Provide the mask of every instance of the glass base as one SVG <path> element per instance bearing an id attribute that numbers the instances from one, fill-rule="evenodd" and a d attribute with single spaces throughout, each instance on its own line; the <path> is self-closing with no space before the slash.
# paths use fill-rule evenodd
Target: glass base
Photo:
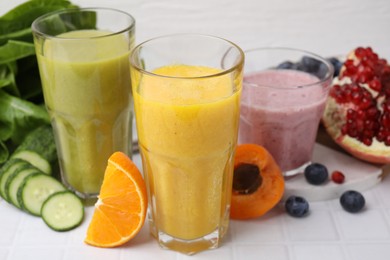
<path id="1" fill-rule="evenodd" d="M 306 163 L 305 163 L 302 165 L 294 169 L 286 171 L 283 172 L 283 176 L 286 177 L 291 177 L 304 172 L 304 170 L 307 166 L 311 164 L 311 161 L 310 161 Z"/>
<path id="2" fill-rule="evenodd" d="M 213 249 L 218 248 L 221 242 L 221 238 L 217 229 L 215 231 L 197 239 L 185 240 L 173 237 L 165 233 L 160 231 L 156 237 L 157 240 L 161 248 L 171 250 L 185 254 L 192 255 L 201 251 Z"/>
<path id="3" fill-rule="evenodd" d="M 162 231 L 158 231 L 153 220 L 148 213 L 148 217 L 150 232 L 155 238 L 161 248 L 174 251 L 188 255 L 192 255 L 202 251 L 214 249 L 218 248 L 221 244 L 223 238 L 227 232 L 228 226 L 228 221 L 223 225 L 219 228 L 217 228 L 212 232 L 202 237 L 195 239 L 187 240 L 174 237 Z"/>
<path id="4" fill-rule="evenodd" d="M 69 190 L 70 190 L 74 193 L 87 204 L 91 204 L 97 201 L 99 193 L 100 192 L 94 193 L 84 193 L 77 190 L 71 185 L 67 182 L 65 178 L 61 177 L 62 184 Z M 61 175 L 62 177 L 62 174 Z"/>

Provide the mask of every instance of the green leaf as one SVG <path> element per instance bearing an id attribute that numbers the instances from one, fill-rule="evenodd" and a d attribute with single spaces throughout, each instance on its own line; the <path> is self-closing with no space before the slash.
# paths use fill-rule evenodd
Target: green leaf
<path id="1" fill-rule="evenodd" d="M 35 55 L 35 49 L 34 45 L 35 44 L 18 41 L 10 40 L 4 45 L 0 47 L 0 64 L 3 64 L 11 62 L 31 55 Z"/>
<path id="2" fill-rule="evenodd" d="M 5 122 L 2 122 L 0 119 L 0 141 L 4 141 L 9 139 L 12 135 L 12 125 Z"/>
<path id="3" fill-rule="evenodd" d="M 0 142 L 0 165 L 2 164 L 8 159 L 9 155 L 9 151 L 6 145 L 1 140 Z"/>
<path id="4" fill-rule="evenodd" d="M 4 131 L 0 130 L 1 141 L 10 138 L 16 143 L 20 143 L 23 139 L 25 135 L 33 129 L 40 125 L 51 123 L 47 112 L 45 108 L 28 101 L 12 96 L 1 90 L 0 91 L 0 125 L 6 126 Z"/>
<path id="5" fill-rule="evenodd" d="M 68 8 L 75 7 L 70 1 L 64 0 L 30 0 L 16 7 L 5 14 L 0 18 L 0 45 L 5 43 L 9 39 L 25 40 L 31 42 L 32 42 L 31 27 L 32 22 L 37 18 L 47 13 L 54 11 Z"/>
<path id="6" fill-rule="evenodd" d="M 10 62 L 6 64 L 0 64 L 0 88 L 4 88 L 7 92 L 12 94 L 16 96 L 20 96 L 20 93 L 18 88 L 16 84 L 15 74 L 16 74 L 18 69 L 16 63 L 17 62 Z"/>
<path id="7" fill-rule="evenodd" d="M 1 65 L 0 66 L 0 88 L 5 87 L 11 84 L 12 82 L 12 75 L 11 77 L 9 69 L 7 65 L 8 64 L 3 64 Z"/>
<path id="8" fill-rule="evenodd" d="M 4 44 L 5 43 L 9 40 L 16 40 L 28 42 L 33 42 L 32 30 L 31 27 L 26 28 L 22 29 L 16 31 L 1 35 L 0 36 L 0 45 Z"/>

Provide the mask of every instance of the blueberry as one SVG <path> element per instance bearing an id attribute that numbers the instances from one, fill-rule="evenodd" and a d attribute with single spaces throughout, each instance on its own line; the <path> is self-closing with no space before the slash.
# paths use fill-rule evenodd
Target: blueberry
<path id="1" fill-rule="evenodd" d="M 337 77 L 339 75 L 341 67 L 342 67 L 343 63 L 338 59 L 334 57 L 329 58 L 327 60 L 333 65 L 334 69 L 334 77 Z"/>
<path id="2" fill-rule="evenodd" d="M 345 191 L 340 198 L 340 203 L 343 208 L 347 211 L 351 213 L 355 213 L 360 211 L 364 206 L 365 204 L 365 200 L 362 194 L 358 192 L 353 190 L 348 190 L 350 191 Z"/>
<path id="3" fill-rule="evenodd" d="M 291 69 L 295 70 L 304 71 L 305 71 L 305 67 L 304 66 L 301 62 L 296 62 L 298 63 L 294 63 Z"/>
<path id="4" fill-rule="evenodd" d="M 321 63 L 318 68 L 318 70 L 314 73 L 317 77 L 321 79 L 325 78 L 327 73 L 328 73 L 329 69 L 327 65 L 325 63 Z"/>
<path id="5" fill-rule="evenodd" d="M 290 216 L 297 217 L 303 217 L 308 213 L 309 209 L 309 205 L 307 201 L 303 197 L 295 196 L 291 196 L 286 200 L 285 204 L 285 208 L 287 212 Z"/>
<path id="6" fill-rule="evenodd" d="M 287 61 L 283 62 L 277 66 L 277 69 L 290 69 L 294 67 L 294 63 L 290 61 Z"/>
<path id="7" fill-rule="evenodd" d="M 315 185 L 319 185 L 323 183 L 327 180 L 329 175 L 328 172 L 327 168 L 323 165 L 319 163 L 312 163 L 306 167 L 304 171 L 304 175 L 307 181 L 311 184 Z"/>
<path id="8" fill-rule="evenodd" d="M 301 63 L 305 72 L 314 73 L 318 72 L 320 65 L 322 64 L 321 61 L 318 60 L 314 58 L 307 56 L 303 56 L 301 60 Z"/>

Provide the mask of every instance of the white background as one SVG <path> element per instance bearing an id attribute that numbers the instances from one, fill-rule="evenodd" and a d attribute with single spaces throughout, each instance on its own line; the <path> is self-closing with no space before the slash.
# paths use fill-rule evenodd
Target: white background
<path id="1" fill-rule="evenodd" d="M 48 229 L 41 219 L 21 212 L 0 199 L 0 260 L 38 259 L 89 260 L 165 259 L 170 260 L 204 259 L 251 260 L 365 260 L 369 259 L 388 260 L 390 255 L 390 175 L 380 185 L 363 193 L 367 202 L 365 211 L 355 215 L 347 213 L 341 209 L 338 199 L 311 203 L 310 215 L 303 219 L 295 219 L 285 214 L 282 207 L 278 207 L 261 218 L 248 221 L 231 221 L 229 233 L 221 248 L 201 253 L 191 257 L 160 249 L 155 241 L 149 234 L 147 224 L 133 240 L 121 247 L 113 249 L 101 249 L 85 245 L 83 241 L 93 208 L 87 208 L 84 222 L 81 226 L 69 232 L 58 233 Z M 234 41 L 245 50 L 265 46 L 278 46 L 293 47 L 311 51 L 323 56 L 342 55 L 359 46 L 370 46 L 382 56 L 390 60 L 390 0 L 382 0 L 237 0 L 73 0 L 72 2 L 83 7 L 110 7 L 123 10 L 133 15 L 137 22 L 137 43 L 161 35 L 186 32 L 212 34 Z M 357 159 L 352 162 L 342 154 L 329 151 L 318 157 L 328 161 L 332 156 L 342 165 L 354 166 L 360 169 Z M 0 0 L 0 14 L 4 13 L 25 0 Z M 136 156 L 136 164 L 140 166 L 140 157 Z M 340 168 L 326 163 L 330 167 Z"/>
<path id="2" fill-rule="evenodd" d="M 166 34 L 179 33 L 205 33 L 229 39 L 245 50 L 258 47 L 269 46 L 278 46 L 293 47 L 311 51 L 323 56 L 343 55 L 358 46 L 371 46 L 377 53 L 390 60 L 390 0 L 259 0 L 73 0 L 72 2 L 83 7 L 109 7 L 121 9 L 133 15 L 137 22 L 136 41 L 139 43 L 150 38 Z M 0 0 L 0 13 L 4 13 L 24 0 Z"/>

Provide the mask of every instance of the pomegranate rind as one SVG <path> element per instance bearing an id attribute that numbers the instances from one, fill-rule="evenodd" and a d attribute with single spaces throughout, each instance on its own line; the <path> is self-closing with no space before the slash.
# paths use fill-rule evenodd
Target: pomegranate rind
<path id="1" fill-rule="evenodd" d="M 390 148 L 383 143 L 377 141 L 374 137 L 373 143 L 369 146 L 357 140 L 346 135 L 342 135 L 341 130 L 342 125 L 345 120 L 345 112 L 348 108 L 344 105 L 339 105 L 333 97 L 329 96 L 327 100 L 322 120 L 322 122 L 327 132 L 336 143 L 346 151 L 353 156 L 361 160 L 372 163 L 381 164 L 386 164 L 390 163 Z"/>

